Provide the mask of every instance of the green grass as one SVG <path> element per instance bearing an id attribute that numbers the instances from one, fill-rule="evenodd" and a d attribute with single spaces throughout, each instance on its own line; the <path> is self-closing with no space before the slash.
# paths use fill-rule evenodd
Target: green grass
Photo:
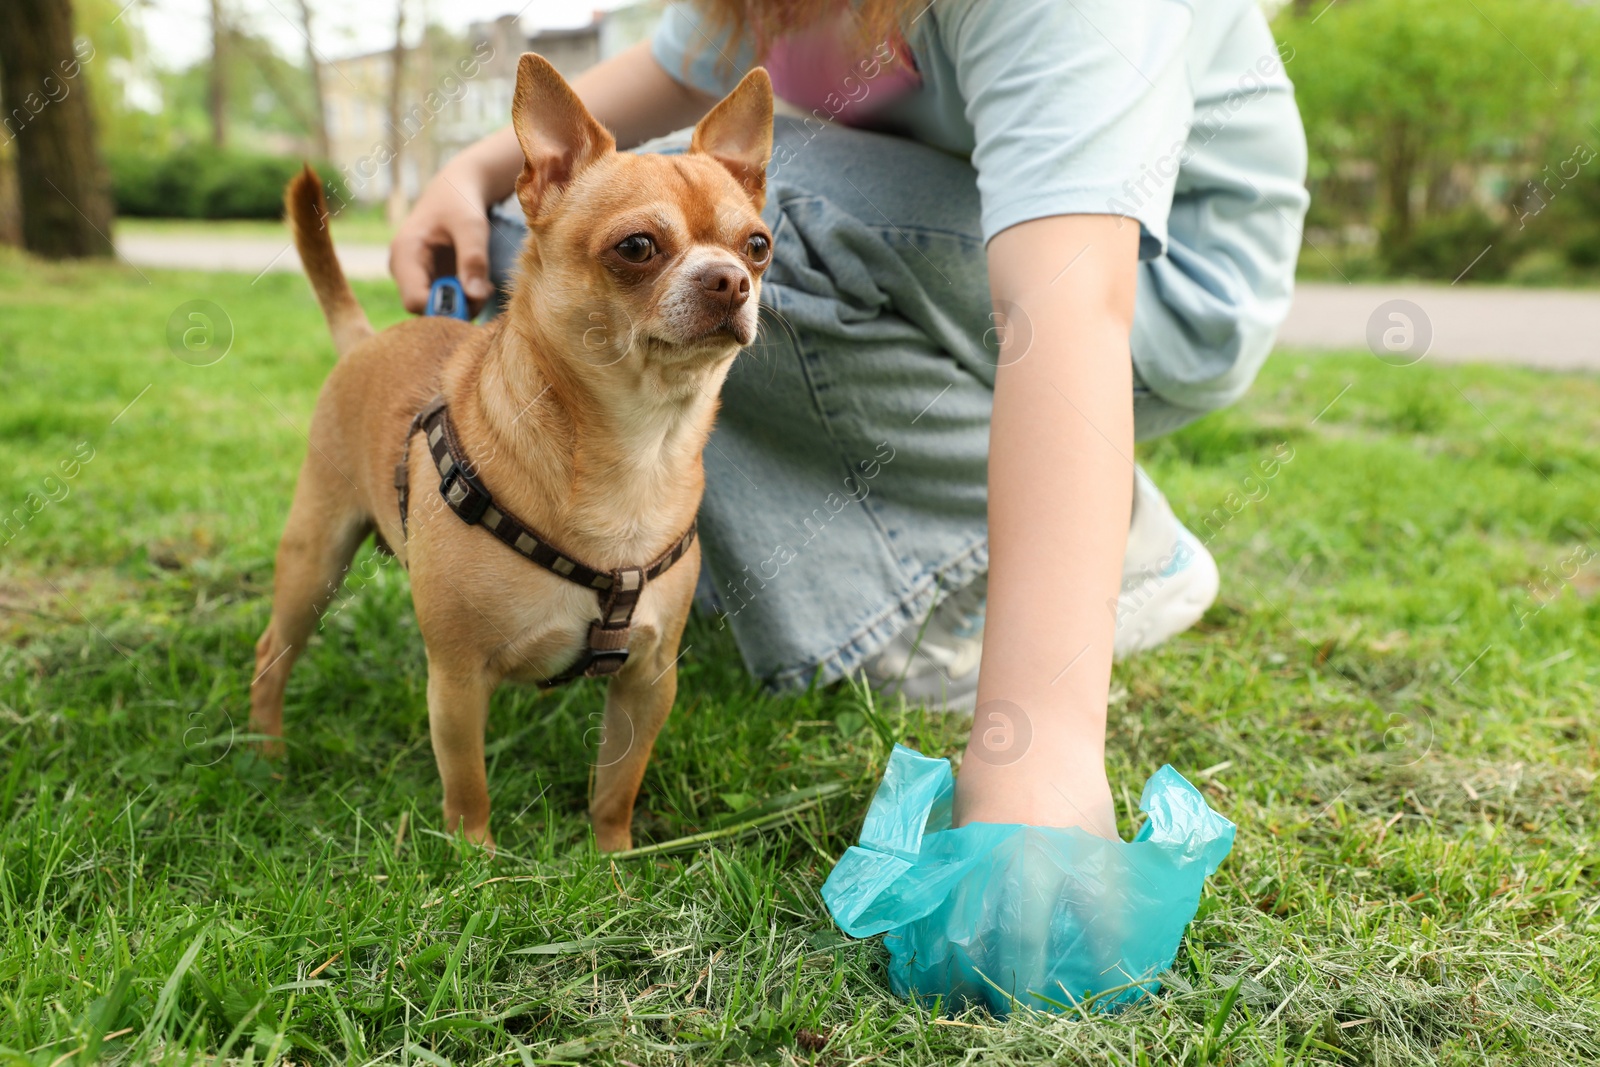
<path id="1" fill-rule="evenodd" d="M 1161 997 L 1114 1018 L 937 1016 L 888 994 L 882 945 L 840 937 L 818 899 L 818 886 L 855 833 L 892 741 L 954 754 L 957 729 L 835 688 L 776 698 L 752 685 L 714 620 L 694 620 L 677 706 L 645 779 L 635 837 L 654 844 L 721 829 L 711 842 L 618 861 L 594 853 L 584 814 L 599 687 L 499 693 L 488 738 L 499 857 L 488 859 L 438 834 L 440 793 L 426 734 L 423 655 L 401 575 L 382 567 L 326 626 L 290 682 L 288 763 L 262 763 L 238 739 L 275 545 L 330 348 L 304 281 L 289 274 L 246 277 L 51 265 L 0 257 L 0 516 L 54 495 L 0 551 L 0 1058 L 21 1063 L 206 1059 L 439 1063 L 1085 1063 L 1576 1064 L 1600 1057 L 1595 778 L 1600 742 L 1596 712 L 1600 381 L 1491 367 L 1388 367 L 1366 356 L 1276 356 L 1244 403 L 1141 450 L 1147 466 L 1196 530 L 1210 517 L 1224 594 L 1197 630 L 1117 670 L 1109 750 L 1127 830 L 1143 778 L 1170 761 L 1240 826 L 1236 850 L 1212 880 Z M 226 358 L 203 368 L 174 359 L 164 338 L 170 313 L 193 298 L 226 308 L 236 334 Z M 402 314 L 389 286 L 357 287 L 377 321 Z M 1247 481 L 1255 464 L 1292 449 L 1271 480 Z M 85 441 L 94 458 L 57 479 Z"/>

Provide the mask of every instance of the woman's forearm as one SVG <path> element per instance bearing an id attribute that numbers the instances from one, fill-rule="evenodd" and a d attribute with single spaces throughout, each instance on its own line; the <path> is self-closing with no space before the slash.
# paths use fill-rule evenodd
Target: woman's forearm
<path id="1" fill-rule="evenodd" d="M 956 815 L 960 820 L 1080 825 L 1105 833 L 1114 827 L 1103 779 L 1105 712 L 1112 660 L 1115 610 L 1131 510 L 1133 430 L 1129 338 L 1137 264 L 1137 226 L 1110 216 L 1059 216 L 1016 225 L 989 243 L 991 282 L 1002 334 L 990 438 L 988 607 L 974 734 L 961 768 Z"/>
<path id="2" fill-rule="evenodd" d="M 715 98 L 683 84 L 669 75 L 652 56 L 649 42 L 641 42 L 579 74 L 570 83 L 589 111 L 616 137 L 619 148 L 627 148 L 696 122 L 715 102 Z M 510 196 L 524 159 L 513 130 L 507 125 L 456 155 L 444 169 L 452 182 L 479 195 L 486 204 Z"/>

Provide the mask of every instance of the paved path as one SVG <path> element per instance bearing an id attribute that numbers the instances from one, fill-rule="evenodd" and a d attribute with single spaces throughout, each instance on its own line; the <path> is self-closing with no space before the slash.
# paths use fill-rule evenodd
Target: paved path
<path id="1" fill-rule="evenodd" d="M 1279 339 L 1285 346 L 1314 349 L 1363 349 L 1374 345 L 1388 361 L 1405 363 L 1421 358 L 1442 362 L 1492 361 L 1563 370 L 1600 370 L 1600 292 L 1409 284 L 1302 283 Z M 126 259 L 139 266 L 258 273 L 299 270 L 298 257 L 288 241 L 135 235 L 118 239 L 118 249 Z M 368 244 L 339 244 L 336 249 L 348 276 L 369 279 L 387 277 L 387 247 Z"/>
<path id="2" fill-rule="evenodd" d="M 1562 370 L 1600 370 L 1600 291 L 1527 289 L 1410 284 L 1358 285 L 1303 282 L 1279 338 L 1285 346 L 1308 348 L 1369 348 L 1369 322 L 1376 352 L 1391 362 L 1411 362 L 1431 331 L 1424 358 L 1444 362 L 1491 361 Z"/>
<path id="3" fill-rule="evenodd" d="M 262 273 L 301 270 L 298 256 L 286 233 L 283 239 L 242 238 L 213 238 L 186 236 L 127 235 L 116 239 L 116 248 L 123 258 L 137 266 L 208 271 L 230 271 L 257 275 Z M 336 250 L 347 277 L 366 279 L 387 277 L 388 247 L 379 245 L 336 243 Z"/>

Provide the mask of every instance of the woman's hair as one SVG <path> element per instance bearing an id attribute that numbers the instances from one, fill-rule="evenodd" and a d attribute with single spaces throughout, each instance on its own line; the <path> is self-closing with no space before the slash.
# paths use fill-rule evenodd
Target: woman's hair
<path id="1" fill-rule="evenodd" d="M 748 28 L 755 43 L 757 62 L 762 62 L 775 39 L 811 26 L 843 9 L 853 10 L 856 39 L 847 43 L 867 55 L 879 44 L 899 32 L 913 15 L 929 6 L 927 0 L 768 0 L 694 0 L 694 4 L 706 18 L 705 35 L 709 41 L 723 41 L 731 31 L 742 32 Z"/>

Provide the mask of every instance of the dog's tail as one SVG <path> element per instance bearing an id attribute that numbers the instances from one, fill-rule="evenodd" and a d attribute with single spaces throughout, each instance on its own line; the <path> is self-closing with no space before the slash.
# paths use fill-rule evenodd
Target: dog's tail
<path id="1" fill-rule="evenodd" d="M 345 277 L 336 255 L 329 228 L 329 214 L 320 178 L 309 164 L 288 183 L 285 194 L 285 206 L 299 257 L 326 318 L 337 352 L 341 356 L 374 332 Z"/>

